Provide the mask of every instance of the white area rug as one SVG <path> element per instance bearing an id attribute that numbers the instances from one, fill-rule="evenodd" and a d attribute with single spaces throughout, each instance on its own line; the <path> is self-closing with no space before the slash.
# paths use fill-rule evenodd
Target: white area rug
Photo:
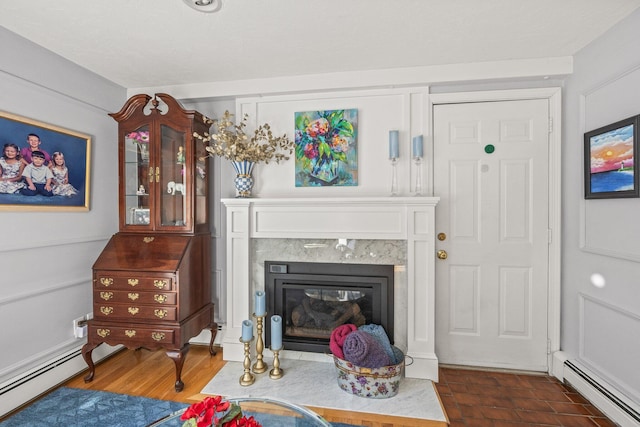
<path id="1" fill-rule="evenodd" d="M 267 372 L 257 375 L 254 384 L 247 386 L 240 386 L 239 380 L 243 373 L 243 365 L 239 362 L 228 362 L 210 382 L 202 389 L 202 394 L 219 395 L 227 397 L 267 397 L 285 401 L 299 405 L 378 414 L 416 418 L 420 419 L 446 422 L 446 418 L 441 406 L 433 384 L 430 380 L 402 378 L 397 396 L 384 399 L 372 399 L 359 397 L 344 391 L 338 387 L 336 369 L 333 363 L 298 360 L 280 360 L 284 375 L 280 380 L 271 380 L 267 374 L 272 367 L 271 360 L 265 360 L 269 365 Z"/>

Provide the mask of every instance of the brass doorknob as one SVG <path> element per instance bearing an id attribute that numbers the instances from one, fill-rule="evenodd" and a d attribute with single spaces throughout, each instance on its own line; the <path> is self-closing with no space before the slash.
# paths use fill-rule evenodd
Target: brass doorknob
<path id="1" fill-rule="evenodd" d="M 444 250 L 438 250 L 437 253 L 437 258 L 442 260 L 447 259 L 448 255 L 446 251 Z"/>

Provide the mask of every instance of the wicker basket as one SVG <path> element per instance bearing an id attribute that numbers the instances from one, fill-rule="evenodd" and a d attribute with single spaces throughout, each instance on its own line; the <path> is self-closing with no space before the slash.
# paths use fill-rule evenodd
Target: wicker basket
<path id="1" fill-rule="evenodd" d="M 393 349 L 396 356 L 396 360 L 403 360 L 396 365 L 392 365 L 376 368 L 371 368 L 359 367 L 345 360 L 339 358 L 334 355 L 333 357 L 337 373 L 337 381 L 340 388 L 349 393 L 362 397 L 378 399 L 393 397 L 398 393 L 400 382 L 404 372 L 405 361 L 403 352 L 394 346 Z"/>

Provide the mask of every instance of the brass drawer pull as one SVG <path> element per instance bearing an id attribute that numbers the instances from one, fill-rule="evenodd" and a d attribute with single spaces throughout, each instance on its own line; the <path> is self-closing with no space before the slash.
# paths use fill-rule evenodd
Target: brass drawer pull
<path id="1" fill-rule="evenodd" d="M 112 314 L 114 310 L 113 307 L 100 306 L 100 311 L 103 315 L 107 316 Z"/>
<path id="2" fill-rule="evenodd" d="M 128 293 L 128 298 L 133 301 L 137 300 L 139 297 L 139 293 Z"/>
<path id="3" fill-rule="evenodd" d="M 139 308 L 137 307 L 129 307 L 128 310 L 129 313 L 134 316 L 139 313 Z"/>
<path id="4" fill-rule="evenodd" d="M 167 284 L 167 280 L 154 280 L 154 286 L 159 289 L 163 289 Z"/>
<path id="5" fill-rule="evenodd" d="M 165 334 L 160 332 L 153 332 L 151 335 L 152 339 L 156 341 L 161 341 L 165 338 Z"/>
<path id="6" fill-rule="evenodd" d="M 136 330 L 125 330 L 125 334 L 128 338 L 132 338 L 135 337 L 136 334 Z"/>
<path id="7" fill-rule="evenodd" d="M 113 278 L 108 278 L 102 277 L 100 278 L 100 282 L 103 286 L 107 287 L 113 284 Z"/>
<path id="8" fill-rule="evenodd" d="M 105 338 L 109 335 L 110 335 L 110 330 L 108 329 L 97 329 L 96 332 L 100 337 Z"/>
<path id="9" fill-rule="evenodd" d="M 113 298 L 113 292 L 100 292 L 100 296 L 103 300 L 107 301 Z"/>
<path id="10" fill-rule="evenodd" d="M 128 284 L 133 287 L 134 286 L 138 285 L 139 281 L 139 279 L 131 278 L 128 279 Z"/>
<path id="11" fill-rule="evenodd" d="M 166 302 L 168 298 L 166 295 L 162 294 L 158 294 L 154 295 L 154 300 L 159 303 L 161 303 L 161 304 Z"/>
<path id="12" fill-rule="evenodd" d="M 166 317 L 168 313 L 166 309 L 155 309 L 154 311 L 154 315 L 159 318 L 162 319 Z"/>

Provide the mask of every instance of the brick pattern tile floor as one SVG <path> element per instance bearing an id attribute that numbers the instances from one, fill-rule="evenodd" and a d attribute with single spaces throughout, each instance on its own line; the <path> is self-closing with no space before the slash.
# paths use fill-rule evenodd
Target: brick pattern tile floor
<path id="1" fill-rule="evenodd" d="M 472 426 L 485 427 L 529 426 L 606 427 L 616 427 L 615 423 L 606 418 L 601 412 L 574 390 L 550 376 L 487 371 L 446 367 L 441 367 L 439 371 L 439 381 L 436 386 L 452 427 Z"/>

